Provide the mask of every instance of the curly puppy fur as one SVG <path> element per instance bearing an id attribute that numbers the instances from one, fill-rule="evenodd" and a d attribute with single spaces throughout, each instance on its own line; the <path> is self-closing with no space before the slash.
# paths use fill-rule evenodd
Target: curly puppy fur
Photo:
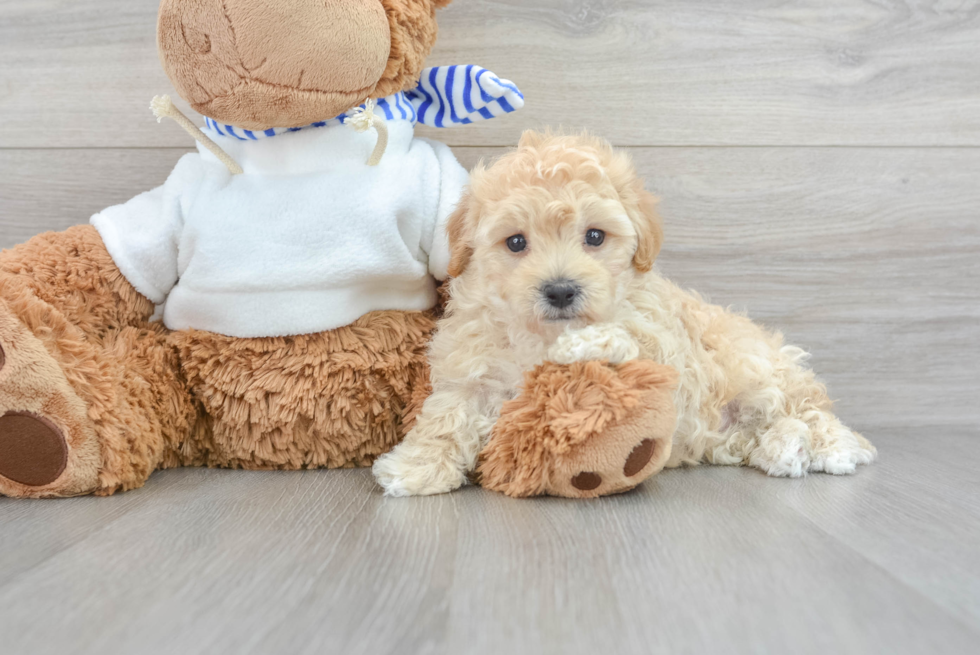
<path id="1" fill-rule="evenodd" d="M 645 190 L 628 157 L 595 137 L 528 133 L 523 136 L 518 149 L 487 168 L 479 165 L 473 172 L 470 189 L 449 226 L 452 251 L 450 301 L 431 348 L 433 393 L 403 444 L 374 464 L 377 479 L 391 496 L 448 492 L 463 484 L 490 436 L 503 404 L 517 395 L 524 372 L 546 360 L 606 359 L 615 363 L 639 356 L 672 366 L 681 373 L 675 397 L 678 419 L 669 466 L 704 463 L 750 465 L 776 476 L 800 476 L 811 470 L 844 475 L 875 459 L 876 451 L 867 440 L 845 427 L 833 413 L 824 387 L 805 366 L 806 352 L 783 343 L 783 337 L 677 287 L 653 268 L 663 237 L 654 197 Z M 570 283 L 578 290 L 573 305 L 559 310 L 549 304 L 543 289 L 555 280 Z M 515 254 L 506 247 L 508 237 L 524 234 L 528 248 Z M 589 246 L 584 235 L 591 229 L 603 230 L 605 239 L 600 246 Z"/>
<path id="2" fill-rule="evenodd" d="M 327 333 L 280 339 L 232 339 L 200 331 L 172 333 L 150 320 L 154 307 L 123 278 L 92 226 L 78 226 L 61 233 L 45 233 L 0 255 L 0 348 L 4 354 L 0 375 L 0 415 L 30 413 L 54 424 L 64 436 L 69 450 L 65 471 L 51 484 L 30 487 L 0 476 L 0 495 L 33 497 L 108 494 L 141 486 L 155 469 L 187 465 L 282 469 L 365 466 L 404 436 L 403 417 L 412 422 L 429 377 L 425 351 L 436 321 L 434 312 L 374 312 L 350 325 Z"/>

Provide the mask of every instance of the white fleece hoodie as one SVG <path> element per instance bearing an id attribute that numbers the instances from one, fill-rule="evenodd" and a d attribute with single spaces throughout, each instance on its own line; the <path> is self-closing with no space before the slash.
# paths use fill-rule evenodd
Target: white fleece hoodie
<path id="1" fill-rule="evenodd" d="M 375 113 L 388 119 L 389 143 L 379 166 L 366 166 L 378 138 L 374 129 L 360 134 L 336 119 L 296 131 L 270 130 L 268 138 L 209 122 L 206 131 L 245 171 L 234 177 L 207 149 L 183 156 L 163 186 L 99 213 L 91 219 L 118 268 L 140 293 L 164 307 L 163 321 L 170 330 L 199 329 L 236 337 L 273 337 L 321 332 L 349 324 L 366 313 L 377 310 L 426 310 L 435 305 L 435 279 L 446 279 L 449 256 L 445 225 L 469 178 L 446 145 L 414 136 L 414 123 L 433 108 L 432 88 L 411 107 L 406 106 L 406 94 L 382 103 Z M 490 75 L 484 78 L 502 91 L 494 108 L 524 104 L 515 87 Z M 454 71 L 449 71 L 449 94 L 441 99 L 449 111 L 438 114 L 457 118 L 452 100 Z M 472 90 L 474 99 L 487 93 L 485 82 Z M 473 111 L 487 113 L 486 102 Z M 467 69 L 467 79 L 478 74 Z"/>
<path id="2" fill-rule="evenodd" d="M 346 325 L 369 312 L 382 309 L 427 310 L 435 304 L 434 278 L 445 279 L 448 262 L 445 223 L 469 178 L 445 144 L 414 138 L 411 122 L 391 121 L 387 151 L 377 167 L 366 166 L 377 137 L 375 133 L 358 133 L 341 125 L 301 131 L 252 142 L 221 140 L 221 145 L 242 167 L 245 174 L 234 176 L 207 150 L 183 156 L 163 186 L 95 215 L 92 219 L 116 265 L 136 289 L 157 304 L 165 303 L 163 321 L 172 330 L 194 328 L 236 337 L 268 337 L 320 332 Z"/>

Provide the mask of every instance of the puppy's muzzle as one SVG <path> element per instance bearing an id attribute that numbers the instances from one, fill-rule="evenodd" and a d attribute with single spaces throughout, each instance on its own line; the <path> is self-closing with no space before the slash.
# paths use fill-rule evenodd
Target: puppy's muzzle
<path id="1" fill-rule="evenodd" d="M 541 287 L 541 294 L 549 306 L 557 310 L 567 311 L 573 306 L 580 296 L 582 291 L 581 286 L 569 280 L 562 280 L 550 281 Z"/>

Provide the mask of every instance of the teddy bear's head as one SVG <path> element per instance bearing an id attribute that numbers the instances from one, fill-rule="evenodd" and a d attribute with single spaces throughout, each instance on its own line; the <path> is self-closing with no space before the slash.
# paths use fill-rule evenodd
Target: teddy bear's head
<path id="1" fill-rule="evenodd" d="M 179 93 L 196 111 L 218 121 L 251 130 L 262 130 L 274 127 L 297 127 L 332 118 L 370 98 L 383 97 L 415 86 L 437 35 L 436 9 L 448 5 L 451 0 L 162 0 L 158 24 L 158 47 L 164 69 Z"/>

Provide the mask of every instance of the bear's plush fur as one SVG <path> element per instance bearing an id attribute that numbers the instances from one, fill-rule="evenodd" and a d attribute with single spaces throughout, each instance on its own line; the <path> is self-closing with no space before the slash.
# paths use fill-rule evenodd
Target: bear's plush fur
<path id="1" fill-rule="evenodd" d="M 676 369 L 647 360 L 634 360 L 616 366 L 600 361 L 578 362 L 566 365 L 547 362 L 526 373 L 522 394 L 504 404 L 492 438 L 481 454 L 477 475 L 483 486 L 516 497 L 548 495 L 576 498 L 588 498 L 625 492 L 662 470 L 671 453 L 671 438 L 676 420 L 673 395 L 678 379 Z"/>

